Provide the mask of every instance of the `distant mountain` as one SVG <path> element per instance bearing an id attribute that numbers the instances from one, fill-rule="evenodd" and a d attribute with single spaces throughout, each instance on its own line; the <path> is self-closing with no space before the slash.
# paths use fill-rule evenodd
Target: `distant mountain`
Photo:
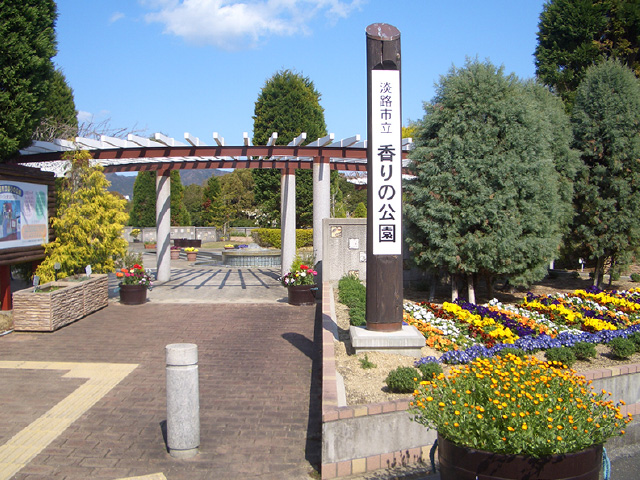
<path id="1" fill-rule="evenodd" d="M 136 177 L 135 175 L 125 175 L 114 173 L 108 173 L 106 176 L 107 180 L 111 182 L 111 185 L 108 190 L 118 192 L 132 200 L 133 196 L 133 188 Z M 214 176 L 221 176 L 230 172 L 228 171 L 218 169 L 206 170 L 195 170 L 181 170 L 180 174 L 183 185 L 197 184 L 202 185 L 207 182 L 210 177 Z"/>

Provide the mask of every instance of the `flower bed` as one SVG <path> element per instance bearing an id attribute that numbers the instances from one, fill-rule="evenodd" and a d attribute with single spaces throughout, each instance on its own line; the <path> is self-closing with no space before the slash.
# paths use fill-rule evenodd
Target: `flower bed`
<path id="1" fill-rule="evenodd" d="M 528 352 L 564 346 L 573 346 L 576 342 L 607 343 L 617 337 L 625 337 L 640 330 L 640 289 L 616 292 L 605 292 L 595 289 L 577 290 L 571 293 L 537 296 L 529 293 L 521 305 L 506 305 L 494 300 L 485 305 L 477 305 L 462 301 L 454 303 L 445 302 L 442 306 L 425 302 L 419 303 L 404 302 L 404 321 L 417 327 L 425 336 L 429 346 L 443 352 L 440 361 L 448 363 L 467 363 L 480 356 L 491 357 L 506 347 L 516 347 Z"/>

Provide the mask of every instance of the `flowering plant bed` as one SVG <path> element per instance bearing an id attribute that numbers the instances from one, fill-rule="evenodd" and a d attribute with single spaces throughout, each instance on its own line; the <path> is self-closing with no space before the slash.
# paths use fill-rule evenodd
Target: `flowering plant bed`
<path id="1" fill-rule="evenodd" d="M 616 292 L 606 292 L 594 289 L 548 295 L 527 295 L 521 305 L 505 305 L 494 299 L 486 305 L 477 305 L 462 301 L 454 303 L 445 302 L 441 306 L 424 302 L 420 303 L 404 302 L 404 321 L 415 326 L 425 335 L 428 346 L 444 352 L 440 360 L 446 363 L 466 363 L 480 356 L 491 356 L 497 354 L 505 347 L 515 347 L 530 353 L 555 347 L 572 346 L 581 341 L 594 344 L 609 342 L 616 337 L 627 337 L 640 330 L 640 289 Z"/>
<path id="2" fill-rule="evenodd" d="M 624 434 L 624 425 L 632 420 L 631 415 L 624 417 L 619 411 L 624 402 L 613 404 L 607 391 L 595 392 L 585 379 L 557 362 L 543 362 L 533 357 L 521 358 L 512 354 L 490 358 L 479 358 L 466 365 L 451 369 L 448 375 L 442 374 L 421 382 L 414 393 L 411 412 L 415 420 L 425 426 L 437 430 L 439 434 L 456 444 L 490 452 L 529 455 L 535 457 L 579 451 L 589 446 L 603 444 L 608 438 Z"/>

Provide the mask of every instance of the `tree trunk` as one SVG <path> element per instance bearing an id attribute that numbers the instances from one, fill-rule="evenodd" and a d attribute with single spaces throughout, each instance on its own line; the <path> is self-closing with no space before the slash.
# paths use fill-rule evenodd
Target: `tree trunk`
<path id="1" fill-rule="evenodd" d="M 594 270 L 593 282 L 593 286 L 597 287 L 599 288 L 601 284 L 603 277 L 603 269 L 604 261 L 603 257 L 598 257 L 596 260 L 596 264 Z"/>
<path id="2" fill-rule="evenodd" d="M 487 275 L 486 278 L 486 286 L 488 294 L 489 299 L 493 299 L 494 297 L 493 283 L 491 275 Z"/>
<path id="3" fill-rule="evenodd" d="M 458 299 L 459 295 L 458 288 L 458 275 L 456 274 L 452 274 L 451 277 L 451 296 L 452 302 L 454 302 Z"/>
<path id="4" fill-rule="evenodd" d="M 438 276 L 434 273 L 433 272 L 430 276 L 430 283 L 429 302 L 433 302 L 435 298 L 436 290 L 438 280 Z"/>
<path id="5" fill-rule="evenodd" d="M 467 277 L 467 282 L 468 300 L 470 303 L 475 304 L 476 302 L 475 296 L 474 279 L 473 274 L 468 274 Z"/>

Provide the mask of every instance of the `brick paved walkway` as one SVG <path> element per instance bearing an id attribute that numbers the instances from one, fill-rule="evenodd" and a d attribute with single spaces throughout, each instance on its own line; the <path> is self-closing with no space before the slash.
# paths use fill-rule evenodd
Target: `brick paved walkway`
<path id="1" fill-rule="evenodd" d="M 99 399 L 13 477 L 18 480 L 54 479 L 113 479 L 162 473 L 168 479 L 307 479 L 319 463 L 320 435 L 319 375 L 314 336 L 318 334 L 315 307 L 293 307 L 286 304 L 149 304 L 129 307 L 113 302 L 106 308 L 56 332 L 47 334 L 15 333 L 0 338 L 0 362 L 10 365 L 16 361 L 138 364 L 136 368 Z M 183 342 L 199 344 L 201 427 L 200 455 L 190 460 L 176 460 L 168 455 L 163 438 L 163 429 L 166 413 L 164 346 Z M 82 385 L 85 379 L 62 377 L 67 371 L 0 368 L 0 404 L 3 418 L 0 424 L 0 446 Z"/>

